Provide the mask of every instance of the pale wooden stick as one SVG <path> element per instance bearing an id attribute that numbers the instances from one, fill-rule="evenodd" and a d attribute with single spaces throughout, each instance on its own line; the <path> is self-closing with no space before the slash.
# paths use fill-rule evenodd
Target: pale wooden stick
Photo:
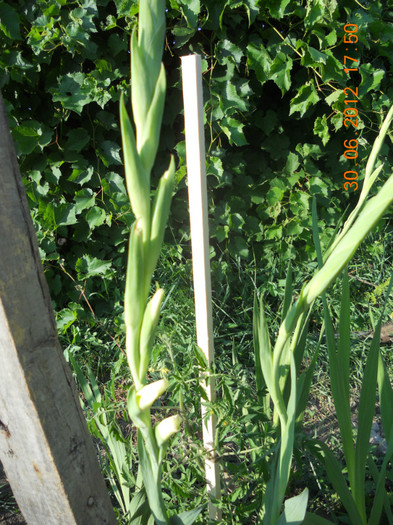
<path id="1" fill-rule="evenodd" d="M 181 56 L 182 64 L 183 92 L 184 106 L 187 167 L 193 267 L 193 274 L 197 338 L 197 342 L 204 354 L 210 368 L 214 361 L 214 348 L 212 314 L 208 224 L 204 134 L 201 59 L 199 55 Z M 207 414 L 207 408 L 202 404 L 202 421 L 206 421 L 203 425 L 203 439 L 206 452 L 205 466 L 208 494 L 217 499 L 220 497 L 220 486 L 219 467 L 214 446 L 215 441 L 216 421 L 214 414 Z M 203 386 L 210 402 L 215 400 L 215 384 L 214 377 L 203 377 Z M 209 500 L 209 517 L 214 520 L 222 518 L 220 511 Z"/>

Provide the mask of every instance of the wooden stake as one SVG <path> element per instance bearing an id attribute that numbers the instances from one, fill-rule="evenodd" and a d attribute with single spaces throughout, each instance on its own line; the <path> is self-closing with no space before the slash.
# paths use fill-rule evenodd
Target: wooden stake
<path id="1" fill-rule="evenodd" d="M 75 384 L 59 343 L 51 301 L 40 258 L 34 229 L 8 126 L 6 111 L 0 93 L 0 457 L 20 510 L 29 525 L 115 525 L 116 519 L 76 391 Z"/>
<path id="2" fill-rule="evenodd" d="M 183 93 L 184 105 L 187 167 L 191 233 L 194 290 L 197 336 L 197 343 L 203 352 L 210 368 L 214 361 L 214 348 L 211 297 L 211 285 L 207 201 L 203 112 L 201 58 L 198 54 L 181 57 L 182 63 Z M 207 408 L 202 404 L 203 438 L 206 453 L 205 466 L 208 494 L 217 499 L 220 497 L 220 486 L 219 467 L 216 453 L 214 448 L 216 420 L 214 414 L 207 414 Z M 204 375 L 203 380 L 203 386 L 210 402 L 215 400 L 215 378 Z M 209 515 L 210 519 L 216 520 L 221 518 L 220 511 L 209 500 Z"/>

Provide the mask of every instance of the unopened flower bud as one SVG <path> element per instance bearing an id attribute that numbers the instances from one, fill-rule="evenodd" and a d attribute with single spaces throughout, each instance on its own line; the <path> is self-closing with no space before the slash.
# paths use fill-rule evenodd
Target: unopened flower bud
<path id="1" fill-rule="evenodd" d="M 180 430 L 180 425 L 182 420 L 179 415 L 175 415 L 167 418 L 158 423 L 155 428 L 155 434 L 158 446 L 161 448 L 169 439 L 171 436 Z"/>
<path id="2" fill-rule="evenodd" d="M 151 407 L 156 399 L 164 393 L 168 387 L 168 383 L 166 379 L 162 379 L 144 386 L 136 393 L 136 398 L 138 406 L 141 411 Z"/>

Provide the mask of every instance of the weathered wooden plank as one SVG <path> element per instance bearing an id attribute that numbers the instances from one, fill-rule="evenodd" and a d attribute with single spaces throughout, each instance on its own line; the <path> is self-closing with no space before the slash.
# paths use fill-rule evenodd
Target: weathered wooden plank
<path id="1" fill-rule="evenodd" d="M 0 457 L 19 507 L 27 522 L 33 525 L 72 525 L 116 524 L 116 520 L 82 411 L 79 404 L 74 382 L 58 341 L 54 316 L 46 280 L 44 276 L 33 225 L 10 134 L 3 100 L 0 93 Z"/>

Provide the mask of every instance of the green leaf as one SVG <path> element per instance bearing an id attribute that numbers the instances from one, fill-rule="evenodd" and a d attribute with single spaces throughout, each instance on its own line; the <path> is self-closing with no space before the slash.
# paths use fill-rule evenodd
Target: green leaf
<path id="1" fill-rule="evenodd" d="M 326 97 L 325 102 L 330 106 L 332 106 L 333 103 L 336 102 L 342 98 L 343 99 L 345 98 L 344 91 L 340 89 L 336 89 L 338 90 L 333 91 L 330 95 Z"/>
<path id="2" fill-rule="evenodd" d="M 365 486 L 366 464 L 369 451 L 369 438 L 371 430 L 372 421 L 375 411 L 376 394 L 378 363 L 378 359 L 380 352 L 380 333 L 382 318 L 380 318 L 373 337 L 368 354 L 363 374 L 358 413 L 358 430 L 355 449 L 355 485 L 353 489 L 354 498 L 361 503 L 365 514 L 365 505 L 364 501 L 365 495 Z"/>
<path id="3" fill-rule="evenodd" d="M 56 221 L 57 226 L 61 226 L 70 225 L 77 223 L 76 212 L 76 208 L 74 204 L 68 204 L 64 203 L 60 204 L 53 209 L 54 213 L 55 223 Z"/>
<path id="4" fill-rule="evenodd" d="M 87 213 L 85 217 L 86 221 L 88 222 L 90 229 L 94 229 L 94 228 L 102 225 L 105 221 L 106 215 L 105 210 L 97 206 L 93 206 Z"/>
<path id="5" fill-rule="evenodd" d="M 64 334 L 71 325 L 76 321 L 77 317 L 77 312 L 72 310 L 68 308 L 65 309 L 64 309 L 57 315 L 56 319 L 56 323 L 58 331 L 60 331 Z"/>
<path id="6" fill-rule="evenodd" d="M 94 206 L 95 200 L 95 196 L 93 192 L 90 188 L 84 188 L 76 193 L 74 199 L 76 204 L 75 207 L 75 213 L 78 214 L 84 210 L 90 208 Z"/>
<path id="7" fill-rule="evenodd" d="M 289 175 L 293 174 L 298 168 L 300 164 L 299 160 L 298 155 L 292 152 L 289 152 L 286 164 L 284 169 L 285 173 Z"/>
<path id="8" fill-rule="evenodd" d="M 76 167 L 74 168 L 68 180 L 75 183 L 79 185 L 82 185 L 90 181 L 92 177 L 94 172 L 94 168 L 91 166 L 87 166 L 82 168 Z"/>
<path id="9" fill-rule="evenodd" d="M 332 81 L 338 82 L 341 86 L 345 85 L 347 75 L 344 73 L 344 69 L 342 63 L 336 57 L 332 55 L 330 51 L 326 51 L 327 60 L 325 64 L 321 64 L 320 68 L 322 79 L 325 83 Z"/>
<path id="10" fill-rule="evenodd" d="M 323 4 L 318 2 L 314 3 L 315 2 L 310 2 L 307 6 L 307 13 L 305 17 L 304 24 L 307 29 L 309 29 L 317 22 L 323 17 L 325 10 Z"/>
<path id="11" fill-rule="evenodd" d="M 322 116 L 324 117 L 317 117 L 314 123 L 314 127 L 313 130 L 314 134 L 320 137 L 324 146 L 325 146 L 330 139 L 330 136 L 328 127 L 326 114 Z"/>
<path id="12" fill-rule="evenodd" d="M 244 146 L 248 143 L 243 133 L 244 124 L 237 120 L 231 117 L 222 119 L 220 123 L 220 127 L 228 138 L 231 145 L 234 144 L 237 146 Z"/>
<path id="13" fill-rule="evenodd" d="M 266 198 L 269 205 L 270 206 L 272 206 L 281 201 L 285 193 L 286 189 L 285 185 L 283 181 L 277 178 L 271 180 L 271 187 L 267 193 Z"/>
<path id="14" fill-rule="evenodd" d="M 246 8 L 249 21 L 249 25 L 251 25 L 255 20 L 259 12 L 259 5 L 258 7 L 259 0 L 246 0 L 244 3 Z"/>
<path id="15" fill-rule="evenodd" d="M 207 158 L 207 162 L 206 171 L 207 175 L 213 175 L 219 180 L 221 180 L 224 173 L 223 164 L 221 158 L 211 156 Z"/>
<path id="16" fill-rule="evenodd" d="M 224 65 L 230 62 L 238 65 L 243 57 L 243 53 L 242 49 L 226 38 L 221 41 L 219 41 L 216 47 L 216 55 L 218 60 L 220 64 Z"/>
<path id="17" fill-rule="evenodd" d="M 337 34 L 335 29 L 334 29 L 327 35 L 326 35 L 325 39 L 327 46 L 333 46 L 337 41 Z"/>
<path id="18" fill-rule="evenodd" d="M 104 185 L 104 181 L 107 185 L 107 190 L 111 195 L 115 193 L 119 193 L 123 195 L 127 196 L 127 194 L 124 182 L 124 178 L 118 174 L 114 172 L 107 172 L 103 181 L 103 187 Z"/>
<path id="19" fill-rule="evenodd" d="M 108 140 L 104 140 L 100 145 L 100 150 L 101 152 L 100 156 L 105 166 L 107 167 L 111 165 L 122 165 L 123 163 L 120 155 L 120 151 L 121 147 L 115 142 Z"/>
<path id="20" fill-rule="evenodd" d="M 362 97 L 371 91 L 376 91 L 380 89 L 380 85 L 386 73 L 384 69 L 377 69 L 370 64 L 363 64 L 358 68 L 362 78 L 361 82 L 359 86 L 359 97 Z"/>
<path id="21" fill-rule="evenodd" d="M 69 150 L 78 152 L 82 150 L 86 144 L 88 144 L 90 140 L 90 136 L 86 129 L 82 128 L 77 128 L 71 130 L 68 134 L 68 138 L 65 147 Z"/>
<path id="22" fill-rule="evenodd" d="M 333 522 L 330 521 L 317 515 L 312 513 L 306 512 L 306 514 L 305 518 L 303 522 L 303 525 L 333 525 Z"/>
<path id="23" fill-rule="evenodd" d="M 0 28 L 6 36 L 14 40 L 23 40 L 20 32 L 20 18 L 18 12 L 12 7 L 8 4 L 3 2 L 0 5 Z"/>
<path id="24" fill-rule="evenodd" d="M 225 82 L 225 88 L 223 94 L 223 109 L 226 114 L 229 108 L 234 108 L 240 111 L 247 111 L 249 106 L 247 99 L 247 95 L 244 93 L 240 96 L 237 91 L 236 86 L 233 82 Z"/>
<path id="25" fill-rule="evenodd" d="M 283 96 L 287 90 L 288 91 L 291 85 L 290 71 L 291 71 L 293 64 L 292 59 L 286 54 L 279 52 L 271 65 L 270 72 L 270 77 L 277 85 L 281 90 Z"/>
<path id="26" fill-rule="evenodd" d="M 99 259 L 95 257 L 88 255 L 84 255 L 77 260 L 75 267 L 81 278 L 86 278 L 98 275 L 105 275 L 112 266 L 112 262 Z"/>
<path id="27" fill-rule="evenodd" d="M 157 525 L 166 525 L 168 521 L 162 495 L 160 476 L 159 469 L 153 468 L 152 464 L 153 458 L 150 458 L 142 437 L 141 431 L 138 428 L 138 439 L 137 437 L 138 453 L 143 476 L 143 480 L 148 498 L 150 508 L 154 515 L 155 519 Z"/>
<path id="28" fill-rule="evenodd" d="M 301 64 L 305 66 L 305 67 L 314 66 L 319 63 L 326 64 L 327 60 L 327 55 L 310 46 L 307 46 L 306 50 L 301 60 Z"/>
<path id="29" fill-rule="evenodd" d="M 80 71 L 76 73 L 69 73 L 59 78 L 59 84 L 58 88 L 53 88 L 49 91 L 53 92 L 53 102 L 61 102 L 64 108 L 74 111 L 81 115 L 83 107 L 92 101 L 91 90 L 85 83 L 86 75 Z"/>
<path id="30" fill-rule="evenodd" d="M 17 127 L 12 130 L 12 135 L 16 143 L 17 154 L 25 154 L 27 155 L 33 152 L 38 145 L 41 150 L 51 142 L 53 133 L 48 127 L 35 120 L 28 120 L 23 122 Z"/>
<path id="31" fill-rule="evenodd" d="M 127 44 L 126 40 L 120 37 L 121 36 L 115 33 L 112 33 L 109 38 L 108 41 L 109 50 L 110 50 L 112 56 L 115 57 L 120 53 L 123 52 L 127 52 L 128 45 Z"/>
<path id="32" fill-rule="evenodd" d="M 286 228 L 286 234 L 289 236 L 296 236 L 296 237 L 302 233 L 304 229 L 305 228 L 298 223 L 294 221 L 291 221 Z"/>
<path id="33" fill-rule="evenodd" d="M 303 116 L 308 109 L 319 101 L 319 97 L 316 91 L 313 81 L 309 81 L 300 88 L 298 94 L 291 100 L 290 105 L 290 115 L 296 112 L 299 112 L 301 117 Z"/>
<path id="34" fill-rule="evenodd" d="M 271 109 L 267 109 L 265 116 L 260 120 L 260 123 L 257 123 L 258 128 L 259 127 L 263 130 L 266 135 L 270 135 L 270 134 L 279 122 L 278 120 L 277 113 Z"/>
<path id="35" fill-rule="evenodd" d="M 231 253 L 235 256 L 239 256 L 243 258 L 248 258 L 249 256 L 249 247 L 247 243 L 244 239 L 243 237 L 235 236 L 230 240 L 229 247 L 229 249 Z"/>
<path id="36" fill-rule="evenodd" d="M 283 228 L 281 224 L 277 226 L 272 226 L 266 229 L 266 235 L 265 233 L 266 239 L 272 240 L 270 239 L 275 239 L 277 240 L 282 239 L 283 232 Z"/>
<path id="37" fill-rule="evenodd" d="M 318 447 L 322 450 L 324 463 L 329 479 L 340 498 L 342 503 L 346 510 L 353 524 L 361 524 L 363 521 L 359 513 L 358 509 L 351 493 L 348 488 L 344 477 L 342 473 L 342 468 L 336 459 L 334 455 L 330 450 L 325 443 L 319 442 Z"/>
<path id="38" fill-rule="evenodd" d="M 268 4 L 267 5 L 269 10 L 271 14 L 274 18 L 279 19 L 283 18 L 287 6 L 290 2 L 290 0 L 270 0 Z"/>
<path id="39" fill-rule="evenodd" d="M 301 525 L 305 517 L 308 500 L 308 496 L 309 492 L 307 488 L 302 491 L 302 493 L 289 499 L 285 500 L 284 507 L 284 511 L 275 525 Z"/>
<path id="40" fill-rule="evenodd" d="M 170 525 L 192 525 L 197 518 L 201 512 L 206 506 L 207 505 L 203 505 L 195 509 L 188 511 L 186 511 L 176 516 L 172 516 L 170 519 Z"/>
<path id="41" fill-rule="evenodd" d="M 148 525 L 148 521 L 152 515 L 148 503 L 145 487 L 144 487 L 136 493 L 133 497 L 129 508 L 130 518 L 130 523 L 137 525 Z"/>
<path id="42" fill-rule="evenodd" d="M 269 78 L 270 67 L 272 63 L 272 59 L 260 40 L 257 42 L 250 42 L 247 47 L 247 57 L 249 70 L 250 69 L 254 70 L 258 80 L 262 84 L 266 82 Z"/>

